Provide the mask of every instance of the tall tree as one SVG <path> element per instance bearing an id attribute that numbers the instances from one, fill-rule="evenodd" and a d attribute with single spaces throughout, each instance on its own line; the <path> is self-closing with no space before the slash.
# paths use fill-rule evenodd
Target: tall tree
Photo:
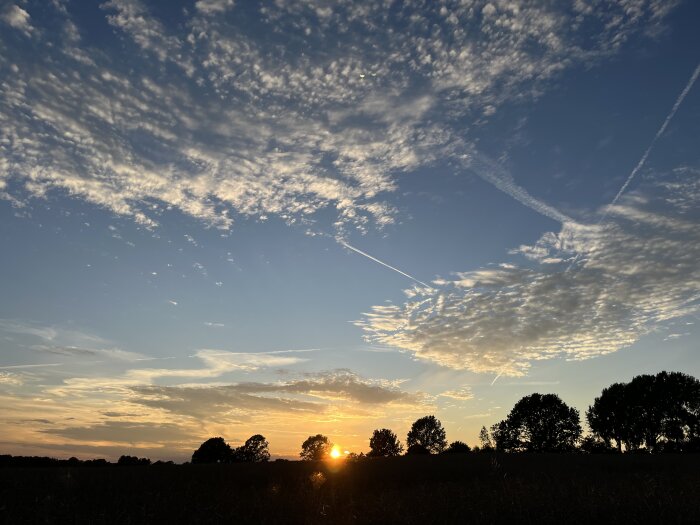
<path id="1" fill-rule="evenodd" d="M 369 441 L 370 449 L 368 456 L 373 457 L 380 457 L 399 456 L 403 451 L 403 446 L 399 441 L 395 433 L 389 429 L 383 428 L 385 429 L 375 429 Z"/>
<path id="2" fill-rule="evenodd" d="M 327 436 L 319 434 L 316 435 L 308 437 L 303 443 L 301 448 L 300 457 L 305 460 L 318 460 L 325 459 L 329 456 L 332 446 Z"/>
<path id="3" fill-rule="evenodd" d="M 434 415 L 429 415 L 415 421 L 407 435 L 406 443 L 409 448 L 415 445 L 419 445 L 425 448 L 431 453 L 439 453 L 443 451 L 447 445 L 446 437 L 446 433 L 440 421 Z"/>
<path id="4" fill-rule="evenodd" d="M 544 394 L 535 393 L 519 400 L 508 415 L 506 419 L 493 426 L 496 449 L 504 451 L 559 452 L 573 449 L 582 432 L 578 410 L 568 407 L 556 394 Z"/>
<path id="5" fill-rule="evenodd" d="M 591 431 L 609 446 L 613 440 L 619 452 L 624 444 L 627 449 L 636 447 L 636 442 L 633 438 L 630 426 L 631 412 L 627 398 L 627 385 L 622 383 L 615 383 L 602 390 L 601 394 L 588 409 L 586 413 L 586 418 Z"/>

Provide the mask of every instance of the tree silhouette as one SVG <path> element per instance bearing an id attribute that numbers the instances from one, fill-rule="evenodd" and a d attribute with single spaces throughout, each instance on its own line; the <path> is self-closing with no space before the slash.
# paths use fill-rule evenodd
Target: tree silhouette
<path id="1" fill-rule="evenodd" d="M 236 459 L 239 461 L 250 462 L 266 462 L 270 459 L 269 444 L 265 437 L 259 434 L 257 434 L 250 437 L 242 446 L 237 448 L 235 452 Z"/>
<path id="2" fill-rule="evenodd" d="M 304 460 L 319 460 L 327 458 L 330 452 L 332 446 L 329 440 L 326 436 L 319 434 L 308 437 L 303 443 L 301 448 L 300 457 Z"/>
<path id="3" fill-rule="evenodd" d="M 368 456 L 373 457 L 378 457 L 399 456 L 403 451 L 403 446 L 399 441 L 395 433 L 388 429 L 384 428 L 385 429 L 375 429 L 369 441 L 370 449 Z"/>
<path id="4" fill-rule="evenodd" d="M 409 446 L 406 452 L 406 455 L 430 455 L 430 451 L 425 447 L 422 445 L 415 443 L 414 444 Z"/>
<path id="5" fill-rule="evenodd" d="M 448 453 L 452 454 L 459 453 L 469 453 L 472 449 L 467 444 L 461 441 L 454 441 L 445 449 L 443 453 Z"/>
<path id="6" fill-rule="evenodd" d="M 494 443 L 488 430 L 485 426 L 482 426 L 479 434 L 480 450 L 486 452 L 493 451 L 494 447 Z"/>
<path id="7" fill-rule="evenodd" d="M 582 433 L 578 411 L 574 408 L 569 407 L 555 394 L 540 394 L 536 393 L 518 400 L 506 419 L 494 425 L 493 432 L 497 449 L 503 451 L 556 452 L 572 450 Z"/>
<path id="8" fill-rule="evenodd" d="M 627 385 L 620 383 L 615 383 L 603 389 L 600 397 L 595 398 L 593 405 L 589 406 L 585 416 L 593 434 L 601 439 L 608 445 L 614 440 L 617 448 L 621 453 L 623 444 L 629 449 L 634 447 L 630 425 L 630 419 L 631 415 L 629 409 L 630 404 L 626 398 L 627 392 Z"/>
<path id="9" fill-rule="evenodd" d="M 424 447 L 431 453 L 439 453 L 443 451 L 447 444 L 445 431 L 442 426 L 440 421 L 432 415 L 428 415 L 415 421 L 407 435 L 406 443 L 409 448 L 413 445 L 420 445 Z"/>
<path id="10" fill-rule="evenodd" d="M 663 371 L 655 375 L 644 374 L 634 377 L 630 383 L 616 383 L 604 389 L 601 394 L 587 410 L 586 415 L 588 423 L 594 435 L 607 443 L 614 440 L 619 452 L 623 447 L 629 451 L 635 451 L 643 445 L 650 452 L 666 450 L 680 451 L 694 447 L 693 443 L 700 439 L 700 381 L 689 375 L 678 372 L 670 372 Z"/>
<path id="11" fill-rule="evenodd" d="M 228 463 L 234 461 L 234 454 L 231 448 L 222 437 L 213 437 L 202 443 L 198 449 L 192 454 L 192 463 L 204 464 L 213 463 Z"/>
<path id="12" fill-rule="evenodd" d="M 117 464 L 120 466 L 147 466 L 151 464 L 151 460 L 148 458 L 139 458 L 135 456 L 123 455 L 118 459 Z M 78 462 L 77 458 L 70 458 L 69 462 L 74 459 L 77 464 Z"/>

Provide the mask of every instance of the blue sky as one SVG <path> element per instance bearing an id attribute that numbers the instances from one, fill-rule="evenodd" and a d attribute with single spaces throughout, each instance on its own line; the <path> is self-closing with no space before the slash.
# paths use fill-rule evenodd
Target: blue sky
<path id="1" fill-rule="evenodd" d="M 273 455 L 294 456 L 306 435 L 322 432 L 347 449 L 363 451 L 374 428 L 391 427 L 402 437 L 416 418 L 432 412 L 444 422 L 449 438 L 475 443 L 479 428 L 502 419 L 517 399 L 534 391 L 555 392 L 582 412 L 605 385 L 664 368 L 700 375 L 697 350 L 700 286 L 700 171 L 697 6 L 689 1 L 628 0 L 560 3 L 504 1 L 366 2 L 277 1 L 257 4 L 220 0 L 163 3 L 121 0 L 98 3 L 54 0 L 50 2 L 4 2 L 0 7 L 0 304 L 0 447 L 10 453 L 115 457 L 127 453 L 183 460 L 205 438 L 221 434 L 234 444 L 259 431 L 269 438 Z"/>

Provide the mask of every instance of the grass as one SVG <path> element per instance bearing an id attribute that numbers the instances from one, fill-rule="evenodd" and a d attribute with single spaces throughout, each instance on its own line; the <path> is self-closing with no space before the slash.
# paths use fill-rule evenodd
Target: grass
<path id="1" fill-rule="evenodd" d="M 334 524 L 365 523 L 435 524 L 458 523 L 697 523 L 700 519 L 700 455 L 505 455 L 471 454 L 442 456 L 376 459 L 351 463 L 284 462 L 263 464 L 201 465 L 134 467 L 0 468 L 0 522 L 8 524 L 38 523 L 105 524 L 176 523 Z"/>

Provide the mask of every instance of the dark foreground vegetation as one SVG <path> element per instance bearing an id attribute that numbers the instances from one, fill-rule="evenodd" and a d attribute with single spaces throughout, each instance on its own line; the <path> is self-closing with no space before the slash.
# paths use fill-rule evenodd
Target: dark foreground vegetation
<path id="1" fill-rule="evenodd" d="M 215 523 L 296 524 L 398 523 L 407 524 L 493 523 L 697 523 L 700 516 L 700 454 L 522 454 L 474 453 L 379 458 L 360 461 L 312 461 L 192 465 L 132 466 L 97 468 L 86 466 L 42 468 L 8 467 L 0 469 L 0 522 L 7 524 L 38 523 L 102 524 L 168 523 L 207 524 Z"/>

